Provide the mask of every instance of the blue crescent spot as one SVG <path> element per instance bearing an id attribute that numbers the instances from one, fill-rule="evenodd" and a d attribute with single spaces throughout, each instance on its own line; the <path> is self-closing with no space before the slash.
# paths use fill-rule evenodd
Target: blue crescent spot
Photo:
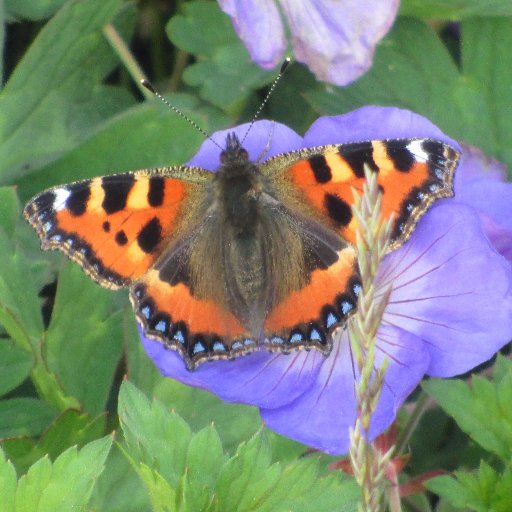
<path id="1" fill-rule="evenodd" d="M 354 307 L 353 304 L 346 300 L 342 302 L 340 306 L 340 309 L 343 315 L 347 315 Z"/>
<path id="2" fill-rule="evenodd" d="M 243 340 L 243 342 L 245 346 L 253 345 L 254 344 L 254 340 L 247 338 Z"/>
<path id="3" fill-rule="evenodd" d="M 241 341 L 235 341 L 232 345 L 232 350 L 237 350 L 243 348 L 243 345 Z"/>
<path id="4" fill-rule="evenodd" d="M 293 333 L 289 340 L 290 343 L 298 343 L 304 340 L 304 336 L 300 333 Z"/>
<path id="5" fill-rule="evenodd" d="M 226 349 L 223 343 L 218 341 L 213 344 L 213 351 L 225 351 Z"/>
<path id="6" fill-rule="evenodd" d="M 202 342 L 196 342 L 193 348 L 193 353 L 194 355 L 198 353 L 204 352 L 206 349 Z"/>
<path id="7" fill-rule="evenodd" d="M 312 329 L 309 337 L 310 337 L 311 340 L 316 341 L 322 341 L 322 338 L 320 332 L 316 329 Z"/>
<path id="8" fill-rule="evenodd" d="M 149 319 L 151 315 L 151 309 L 149 306 L 145 306 L 140 310 L 143 316 L 147 319 Z"/>
<path id="9" fill-rule="evenodd" d="M 326 327 L 329 328 L 338 322 L 338 318 L 331 312 L 330 312 L 327 317 L 326 322 Z"/>
<path id="10" fill-rule="evenodd" d="M 178 343 L 184 344 L 185 342 L 185 338 L 183 332 L 180 330 L 179 330 L 175 332 L 173 336 L 173 340 L 180 342 Z"/>
<path id="11" fill-rule="evenodd" d="M 164 333 L 167 327 L 167 322 L 163 320 L 161 320 L 155 325 L 154 329 L 163 333 Z"/>
<path id="12" fill-rule="evenodd" d="M 273 344 L 282 344 L 284 343 L 284 339 L 281 337 L 275 336 L 271 338 L 270 341 Z"/>

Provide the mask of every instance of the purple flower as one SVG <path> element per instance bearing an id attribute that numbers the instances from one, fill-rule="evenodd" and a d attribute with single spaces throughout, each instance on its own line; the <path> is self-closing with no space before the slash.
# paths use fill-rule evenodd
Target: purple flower
<path id="1" fill-rule="evenodd" d="M 407 244 L 390 254 L 383 260 L 376 282 L 381 294 L 391 283 L 393 288 L 378 335 L 376 356 L 378 364 L 386 357 L 389 361 L 383 392 L 371 424 L 371 436 L 377 435 L 390 425 L 401 405 L 425 374 L 440 377 L 452 376 L 465 372 L 489 358 L 512 337 L 512 267 L 493 247 L 486 236 L 479 214 L 471 207 L 449 198 L 437 203 L 421 220 Z M 346 453 L 349 442 L 349 429 L 355 421 L 354 360 L 347 334 L 344 330 L 335 339 L 333 352 L 326 358 L 315 350 L 284 355 L 260 351 L 233 361 L 221 361 L 201 365 L 195 372 L 187 371 L 178 353 L 166 349 L 158 342 L 142 338 L 145 349 L 163 374 L 190 385 L 209 390 L 225 400 L 258 406 L 265 424 L 273 430 L 309 445 L 334 454 Z M 303 138 L 285 126 L 264 121 L 257 122 L 243 143 L 254 161 L 265 152 L 270 132 L 272 136 L 265 158 L 281 152 L 324 144 L 399 137 L 434 137 L 458 146 L 427 120 L 411 112 L 394 108 L 365 107 L 343 116 L 325 117 L 315 122 Z M 219 166 L 219 148 L 207 140 L 190 163 L 214 170 Z M 213 137 L 222 147 L 227 132 L 218 132 Z M 245 125 L 233 129 L 242 138 L 247 129 Z"/>
<path id="2" fill-rule="evenodd" d="M 495 160 L 485 157 L 482 152 L 475 148 L 465 145 L 460 170 L 456 176 L 455 183 L 456 201 L 469 205 L 478 211 L 485 233 L 498 252 L 504 256 L 512 264 L 512 183 L 506 183 L 506 167 Z"/>
<path id="3" fill-rule="evenodd" d="M 291 43 L 295 57 L 298 61 L 306 64 L 318 79 L 340 85 L 345 85 L 356 79 L 371 67 L 375 46 L 389 30 L 395 18 L 399 5 L 399 0 L 345 0 L 341 3 L 337 0 L 278 0 L 219 0 L 220 7 L 232 18 L 235 29 L 247 48 L 252 59 L 262 67 L 271 68 L 280 62 L 287 47 L 282 15 L 286 20 L 291 37 Z"/>

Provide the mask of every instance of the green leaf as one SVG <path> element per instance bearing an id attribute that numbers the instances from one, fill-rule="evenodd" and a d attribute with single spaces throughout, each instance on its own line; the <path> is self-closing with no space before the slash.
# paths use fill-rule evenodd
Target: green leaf
<path id="1" fill-rule="evenodd" d="M 78 451 L 76 448 L 70 448 L 57 458 L 53 465 L 47 457 L 40 460 L 30 468 L 26 475 L 20 478 L 16 498 L 16 512 L 53 512 L 57 510 L 82 510 L 89 501 L 95 482 L 103 470 L 105 462 L 112 444 L 112 437 L 108 436 L 90 443 Z"/>
<path id="2" fill-rule="evenodd" d="M 87 140 L 58 160 L 23 179 L 19 181 L 20 195 L 25 200 L 49 186 L 91 177 L 151 167 L 160 167 L 185 163 L 198 149 L 203 137 L 192 125 L 168 110 L 167 106 L 154 102 L 143 105 L 139 105 L 109 120 L 95 131 Z M 170 99 L 177 107 L 187 111 L 187 107 L 193 108 L 198 103 L 187 96 L 177 95 Z"/>
<path id="3" fill-rule="evenodd" d="M 29 353 L 24 350 L 19 349 L 8 340 L 4 339 L 0 339 L 0 396 L 5 394 L 19 385 L 29 376 L 33 364 L 33 360 Z"/>
<path id="4" fill-rule="evenodd" d="M 338 473 L 322 478 L 318 476 L 319 466 L 316 458 L 301 460 L 283 468 L 279 463 L 271 464 L 270 446 L 265 431 L 261 431 L 246 443 L 242 444 L 236 454 L 222 467 L 217 484 L 215 506 L 217 511 L 230 510 L 268 512 L 281 511 L 308 512 L 312 510 L 355 511 L 360 493 L 359 489 L 353 480 Z"/>
<path id="5" fill-rule="evenodd" d="M 133 457 L 156 471 L 174 487 L 176 487 L 184 470 L 188 448 L 192 435 L 189 427 L 177 414 L 169 411 L 158 401 L 151 402 L 130 382 L 124 381 L 119 394 L 119 417 L 122 429 Z"/>
<path id="6" fill-rule="evenodd" d="M 53 15 L 67 0 L 38 0 L 36 3 L 32 0 L 4 0 L 6 13 L 10 18 L 17 19 L 25 19 L 35 21 L 46 19 Z"/>
<path id="7" fill-rule="evenodd" d="M 455 380 L 450 381 L 433 379 L 423 383 L 424 388 L 428 394 L 437 400 L 439 404 L 457 423 L 473 439 L 485 449 L 494 453 L 505 461 L 511 460 L 512 454 L 512 411 L 510 407 L 512 400 L 512 371 L 509 371 L 500 382 L 490 382 L 478 376 L 473 377 L 470 386 L 461 381 Z"/>
<path id="8" fill-rule="evenodd" d="M 483 16 L 501 16 L 512 15 L 512 6 L 509 0 L 488 0 L 484 1 L 480 0 L 402 0 L 400 8 L 400 15 L 412 16 L 420 18 L 456 21 L 470 17 Z"/>
<path id="9" fill-rule="evenodd" d="M 512 372 L 512 360 L 506 357 L 499 353 L 498 353 L 494 364 L 493 375 L 493 381 L 500 382 L 506 377 L 508 373 Z"/>
<path id="10" fill-rule="evenodd" d="M 4 2 L 4 0 L 0 4 L 0 50 L 2 53 L 3 57 L 0 62 L 0 84 L 4 82 L 5 59 L 6 51 L 5 47 L 6 37 L 6 31 L 7 21 L 8 15 L 7 15 Z"/>
<path id="11" fill-rule="evenodd" d="M 151 506 L 147 492 L 143 485 L 139 476 L 117 445 L 115 444 L 108 457 L 106 462 L 105 469 L 99 478 L 93 492 L 93 495 L 89 504 L 91 510 L 114 512 L 138 512 L 151 510 Z"/>
<path id="12" fill-rule="evenodd" d="M 13 235 L 16 224 L 19 218 L 20 207 L 15 187 L 0 187 L 0 226 L 5 232 L 10 239 Z"/>
<path id="13" fill-rule="evenodd" d="M 187 469 L 182 482 L 182 502 L 184 510 L 192 512 L 202 510 L 207 510 L 214 497 L 214 493 L 216 482 L 220 469 L 227 460 L 227 456 L 224 454 L 220 438 L 215 428 L 211 426 L 202 430 L 192 437 L 188 448 L 187 459 Z"/>
<path id="14" fill-rule="evenodd" d="M 7 237 L 4 231 L 0 229 L 0 278 L 0 322 L 18 347 L 28 352 L 37 349 L 43 330 L 43 325 L 38 294 L 35 284 L 38 280 L 31 275 L 30 264 L 19 247 Z"/>
<path id="15" fill-rule="evenodd" d="M 259 512 L 272 512 L 278 510 L 286 511 L 291 510 L 295 512 L 308 512 L 312 510 L 333 511 L 356 511 L 361 491 L 354 480 L 340 474 L 332 474 L 326 477 L 319 478 L 319 465 L 317 460 L 313 458 L 294 463 L 284 469 L 277 484 L 267 496 L 263 503 L 255 509 Z"/>
<path id="16" fill-rule="evenodd" d="M 229 112 L 235 113 L 239 112 L 246 98 L 254 91 L 269 82 L 277 74 L 264 71 L 248 59 L 245 47 L 241 47 L 239 43 L 219 49 L 211 60 L 191 65 L 186 69 L 183 77 L 185 82 L 191 86 L 198 87 L 200 96 L 214 105 Z"/>
<path id="17" fill-rule="evenodd" d="M 15 463 L 19 472 L 23 473 L 39 459 L 46 455 L 53 459 L 70 447 L 76 445 L 80 447 L 102 435 L 105 429 L 105 419 L 102 415 L 94 420 L 88 415 L 75 410 L 67 410 L 56 418 L 49 426 L 37 442 L 24 438 L 8 439 L 2 443 L 5 451 Z"/>
<path id="18" fill-rule="evenodd" d="M 104 290 L 89 279 L 76 264 L 68 263 L 63 266 L 59 276 L 56 296 L 50 324 L 46 334 L 45 350 L 48 367 L 58 376 L 65 393 L 78 399 L 86 411 L 94 415 L 101 413 L 104 409 L 110 390 L 114 374 L 121 355 L 123 339 L 121 312 L 112 310 L 112 293 Z"/>
<path id="19" fill-rule="evenodd" d="M 153 395 L 175 411 L 186 420 L 193 430 L 197 431 L 204 428 L 213 423 L 222 440 L 224 447 L 230 451 L 235 449 L 242 441 L 250 437 L 261 427 L 262 423 L 257 408 L 238 404 L 232 404 L 224 402 L 207 391 L 191 387 L 170 379 L 159 379 L 158 383 L 152 391 Z"/>
<path id="20" fill-rule="evenodd" d="M 17 482 L 16 471 L 12 463 L 6 459 L 5 454 L 0 447 L 0 504 L 3 510 L 10 512 L 14 510 Z"/>
<path id="21" fill-rule="evenodd" d="M 187 84 L 198 87 L 200 96 L 214 105 L 232 113 L 239 113 L 244 101 L 253 91 L 269 82 L 275 77 L 275 73 L 265 71 L 251 62 L 248 52 L 235 33 L 229 17 L 222 12 L 216 3 L 206 2 L 191 2 L 183 5 L 183 13 L 172 18 L 166 27 L 170 40 L 180 48 L 197 56 L 198 62 L 186 68 L 183 78 Z"/>
<path id="22" fill-rule="evenodd" d="M 36 436 L 41 434 L 45 430 L 56 415 L 56 410 L 43 401 L 31 398 L 11 398 L 13 399 L 0 400 L 0 438 L 16 437 L 23 436 Z"/>
<path id="23" fill-rule="evenodd" d="M 317 460 L 301 460 L 283 468 L 280 463 L 272 463 L 271 445 L 263 429 L 245 443 L 241 444 L 234 455 L 229 458 L 223 452 L 219 435 L 213 424 L 193 435 L 184 422 L 173 412 L 168 411 L 158 402 L 151 402 L 129 382 L 123 382 L 119 398 L 119 411 L 121 426 L 126 437 L 125 454 L 143 480 L 150 496 L 153 510 L 186 512 L 235 510 L 240 511 L 269 511 L 354 510 L 359 491 L 350 478 L 335 474 L 325 478 L 318 477 L 319 465 Z"/>
<path id="24" fill-rule="evenodd" d="M 101 32 L 103 26 L 111 21 L 121 5 L 121 0 L 90 0 L 85 2 L 75 0 L 66 3 L 58 13 L 42 30 L 11 76 L 0 96 L 0 182 L 9 184 L 24 174 L 29 174 L 34 167 L 38 167 L 52 160 L 72 148 L 86 136 L 94 125 L 118 111 L 127 104 L 125 95 L 101 85 L 101 81 L 118 61 Z"/>
<path id="25" fill-rule="evenodd" d="M 236 43 L 238 39 L 229 17 L 222 12 L 216 4 L 195 1 L 183 5 L 182 14 L 173 17 L 166 27 L 169 38 L 175 45 L 184 50 L 195 55 L 213 57 L 218 49 Z"/>
<path id="26" fill-rule="evenodd" d="M 464 138 L 469 142 L 479 146 L 489 154 L 496 156 L 501 161 L 512 164 L 512 91 L 510 85 L 510 70 L 512 66 L 512 54 L 507 50 L 512 44 L 511 17 L 466 20 L 462 25 L 462 62 L 466 85 L 471 92 L 471 102 L 466 101 L 464 107 L 471 117 L 466 116 L 466 122 L 472 125 Z"/>
<path id="27" fill-rule="evenodd" d="M 478 512 L 509 512 L 512 501 L 512 471 L 510 467 L 505 470 L 503 474 L 499 474 L 490 466 L 483 461 L 477 473 L 471 473 L 460 471 L 455 472 L 455 478 L 448 476 L 437 477 L 426 482 L 426 487 L 433 492 L 444 498 L 452 505 Z"/>
<path id="28" fill-rule="evenodd" d="M 263 430 L 240 447 L 236 454 L 222 467 L 217 484 L 217 499 L 222 506 L 221 510 L 236 510 L 240 512 L 253 509 L 255 503 L 259 503 L 271 487 L 277 484 L 281 471 L 279 464 L 271 464 L 271 455 L 270 444 Z"/>

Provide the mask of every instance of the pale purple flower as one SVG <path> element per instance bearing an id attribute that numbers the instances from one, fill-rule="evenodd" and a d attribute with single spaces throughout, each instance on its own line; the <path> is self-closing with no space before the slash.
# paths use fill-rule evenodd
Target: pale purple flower
<path id="1" fill-rule="evenodd" d="M 460 374 L 487 360 L 512 337 L 512 269 L 504 257 L 497 252 L 486 236 L 479 214 L 473 208 L 452 199 L 440 200 L 424 215 L 407 244 L 384 258 L 376 280 L 380 295 L 391 284 L 393 288 L 378 334 L 376 356 L 378 365 L 387 357 L 389 364 L 379 405 L 372 419 L 370 432 L 373 437 L 386 429 L 394 419 L 398 409 L 425 374 L 442 378 Z M 345 330 L 337 336 L 332 353 L 326 358 L 315 350 L 284 355 L 260 351 L 233 361 L 221 361 L 203 364 L 196 371 L 187 371 L 179 354 L 164 348 L 162 344 L 142 337 L 145 349 L 163 374 L 187 384 L 209 390 L 224 400 L 255 405 L 269 428 L 311 446 L 333 454 L 346 453 L 349 442 L 349 428 L 354 425 L 356 408 L 354 390 L 355 363 L 347 334 Z M 281 152 L 324 144 L 402 137 L 433 137 L 458 146 L 427 120 L 411 112 L 394 108 L 366 107 L 342 116 L 319 118 L 302 138 L 285 126 L 264 121 L 257 122 L 244 143 L 252 159 L 266 158 Z M 218 167 L 220 149 L 206 141 L 190 163 L 214 170 Z M 227 131 L 215 133 L 213 137 L 222 147 Z M 233 129 L 241 138 L 247 130 L 245 125 Z"/>
<path id="2" fill-rule="evenodd" d="M 506 182 L 506 167 L 493 159 L 486 157 L 479 149 L 469 146 L 463 146 L 464 150 L 460 171 L 456 176 L 455 183 L 456 201 L 469 205 L 477 210 L 487 236 L 498 252 L 504 256 L 512 264 L 512 183 Z"/>
<path id="3" fill-rule="evenodd" d="M 264 68 L 272 68 L 282 60 L 287 46 L 285 23 L 289 31 L 294 57 L 298 61 L 306 64 L 318 79 L 340 85 L 345 85 L 356 79 L 371 67 L 375 46 L 388 32 L 395 18 L 399 5 L 399 0 L 225 0 L 218 0 L 222 10 L 230 16 L 237 33 L 247 48 L 252 59 Z"/>

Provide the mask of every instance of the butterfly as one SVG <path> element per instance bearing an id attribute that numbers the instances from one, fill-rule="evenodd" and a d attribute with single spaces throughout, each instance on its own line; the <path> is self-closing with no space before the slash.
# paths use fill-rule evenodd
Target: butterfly
<path id="1" fill-rule="evenodd" d="M 333 331 L 343 325 L 356 308 L 360 286 L 355 245 L 357 225 L 351 210 L 353 199 L 351 187 L 361 190 L 365 165 L 378 175 L 384 218 L 393 216 L 391 250 L 405 243 L 419 220 L 436 199 L 453 196 L 453 178 L 460 154 L 446 143 L 428 138 L 376 140 L 301 149 L 274 156 L 261 163 L 251 161 L 235 132 L 228 133 L 216 173 L 192 166 L 164 167 L 89 179 L 51 188 L 35 196 L 26 206 L 23 214 L 40 236 L 42 249 L 58 249 L 82 266 L 86 273 L 106 289 L 129 287 L 132 306 L 145 335 L 179 352 L 190 371 L 206 360 L 232 359 L 263 347 L 285 353 L 298 349 L 315 349 L 327 356 L 331 350 Z"/>

